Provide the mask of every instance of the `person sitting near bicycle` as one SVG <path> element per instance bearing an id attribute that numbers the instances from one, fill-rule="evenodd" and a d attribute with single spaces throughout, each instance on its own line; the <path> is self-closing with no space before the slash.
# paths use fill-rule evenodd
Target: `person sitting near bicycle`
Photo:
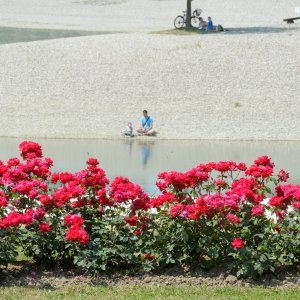
<path id="1" fill-rule="evenodd" d="M 205 30 L 210 31 L 214 30 L 213 22 L 211 18 L 212 17 L 208 17 L 207 29 Z"/>
<path id="2" fill-rule="evenodd" d="M 207 22 L 205 21 L 204 20 L 202 17 L 199 17 L 199 30 L 206 30 L 207 28 Z"/>

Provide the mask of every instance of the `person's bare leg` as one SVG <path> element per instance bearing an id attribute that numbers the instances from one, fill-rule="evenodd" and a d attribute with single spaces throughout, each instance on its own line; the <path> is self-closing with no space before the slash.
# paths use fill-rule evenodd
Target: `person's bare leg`
<path id="1" fill-rule="evenodd" d="M 146 133 L 145 134 L 145 135 L 150 136 L 154 136 L 156 132 L 152 129 L 150 130 Z"/>
<path id="2" fill-rule="evenodd" d="M 136 131 L 140 134 L 145 134 L 144 129 L 140 128 L 139 127 Z"/>

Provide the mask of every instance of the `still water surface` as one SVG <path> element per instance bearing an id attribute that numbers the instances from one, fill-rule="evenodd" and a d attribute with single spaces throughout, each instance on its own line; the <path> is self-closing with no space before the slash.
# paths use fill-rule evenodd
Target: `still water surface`
<path id="1" fill-rule="evenodd" d="M 103 31 L 96 31 L 74 30 L 48 29 L 24 28 L 10 27 L 0 27 L 0 44 L 6 44 L 24 42 L 29 42 L 41 40 L 46 40 L 63 38 L 85 36 L 97 35 L 115 33 L 117 32 Z"/>
<path id="2" fill-rule="evenodd" d="M 85 162 L 88 157 L 95 157 L 99 159 L 102 168 L 104 168 L 109 178 L 112 179 L 117 176 L 127 176 L 133 181 L 139 184 L 148 192 L 152 194 L 156 192 L 155 181 L 159 172 L 172 170 L 185 171 L 192 167 L 202 163 L 206 163 L 211 161 L 232 160 L 239 162 L 251 163 L 257 157 L 261 155 L 267 155 L 271 157 L 275 163 L 277 170 L 284 167 L 290 174 L 290 182 L 295 183 L 300 183 L 300 142 L 250 142 L 200 141 L 136 140 L 131 138 L 122 140 L 58 139 L 34 139 L 43 146 L 44 155 L 51 157 L 54 161 L 53 171 L 68 171 L 73 172 L 78 171 L 85 167 Z M 4 138 L 0 138 L 0 159 L 4 161 L 11 157 L 19 156 L 18 149 L 18 144 L 25 139 Z"/>

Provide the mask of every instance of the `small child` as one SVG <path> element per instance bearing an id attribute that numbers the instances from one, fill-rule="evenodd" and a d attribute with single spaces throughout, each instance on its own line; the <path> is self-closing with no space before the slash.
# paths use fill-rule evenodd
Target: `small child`
<path id="1" fill-rule="evenodd" d="M 206 30 L 207 26 L 207 22 L 202 19 L 204 18 L 200 17 L 199 20 L 199 30 Z"/>
<path id="2" fill-rule="evenodd" d="M 131 122 L 128 122 L 127 126 L 124 132 L 123 133 L 125 136 L 130 137 L 134 137 L 133 131 L 133 127 Z"/>

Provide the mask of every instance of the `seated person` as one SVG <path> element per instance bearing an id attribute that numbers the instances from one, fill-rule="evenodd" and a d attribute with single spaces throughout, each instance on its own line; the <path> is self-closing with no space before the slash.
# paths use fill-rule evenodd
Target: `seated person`
<path id="1" fill-rule="evenodd" d="M 128 122 L 128 124 L 125 130 L 125 131 L 122 132 L 123 135 L 129 137 L 134 137 L 133 131 L 133 127 L 131 122 Z"/>
<path id="2" fill-rule="evenodd" d="M 223 27 L 222 25 L 218 24 L 218 26 L 216 26 L 216 31 L 220 32 L 225 31 L 226 31 Z"/>
<path id="3" fill-rule="evenodd" d="M 202 30 L 206 30 L 207 26 L 207 22 L 202 19 L 204 18 L 200 17 L 199 20 L 199 29 Z"/>
<path id="4" fill-rule="evenodd" d="M 155 135 L 155 132 L 153 128 L 153 120 L 148 114 L 147 110 L 144 110 L 143 113 L 143 117 L 140 118 L 140 125 L 141 125 L 137 130 L 137 131 L 140 135 L 144 135 L 151 136 Z"/>
<path id="5" fill-rule="evenodd" d="M 212 31 L 214 29 L 213 24 L 211 17 L 208 17 L 207 29 L 205 30 L 210 31 Z"/>

